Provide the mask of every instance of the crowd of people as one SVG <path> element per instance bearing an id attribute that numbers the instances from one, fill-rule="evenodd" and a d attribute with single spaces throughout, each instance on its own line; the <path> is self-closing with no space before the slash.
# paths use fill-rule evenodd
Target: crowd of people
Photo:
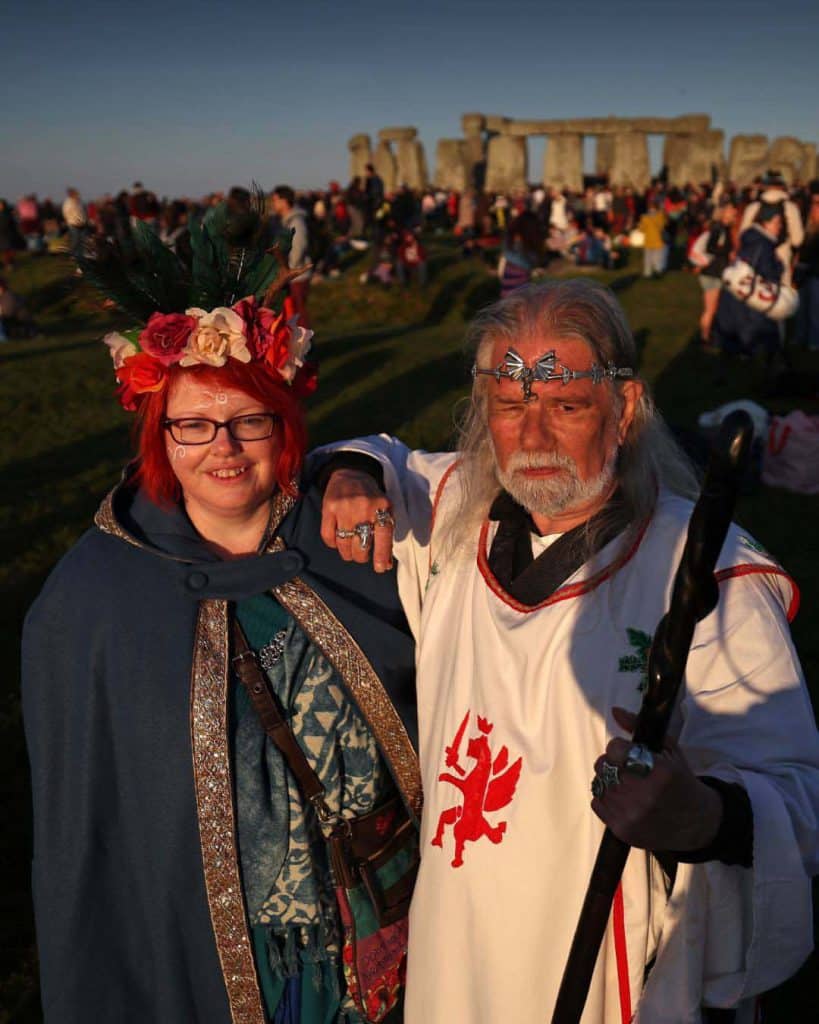
<path id="1" fill-rule="evenodd" d="M 326 189 L 297 192 L 288 186 L 277 186 L 266 199 L 272 240 L 283 229 L 292 232 L 291 266 L 309 267 L 290 287 L 303 319 L 309 319 L 307 300 L 311 283 L 338 276 L 350 250 L 366 251 L 359 280 L 384 286 L 426 283 L 429 273 L 426 239 L 437 233 L 455 233 L 465 257 L 479 256 L 499 275 L 503 295 L 547 272 L 558 261 L 582 268 L 616 269 L 626 264 L 630 248 L 641 251 L 644 277 L 660 277 L 670 268 L 687 267 L 698 275 L 704 296 L 700 327 L 703 343 L 724 347 L 728 328 L 717 308 L 723 294 L 722 273 L 740 251 L 742 234 L 762 217 L 778 216 L 774 250 L 780 266 L 767 267 L 780 283 L 800 288 L 801 298 L 793 335 L 803 347 L 819 348 L 819 180 L 787 186 L 774 171 L 744 189 L 725 182 L 669 188 L 660 176 L 644 191 L 598 181 L 581 192 L 536 186 L 508 195 L 468 189 L 462 193 L 432 188 L 416 192 L 403 185 L 389 192 L 371 164 L 363 178 L 354 178 L 346 188 L 333 180 Z M 167 246 L 184 249 L 188 225 L 224 200 L 240 209 L 251 204 L 251 193 L 241 187 L 196 198 L 160 198 L 137 181 L 131 189 L 84 202 L 75 188 L 69 188 L 61 205 L 27 194 L 14 205 L 0 198 L 0 258 L 8 270 L 20 249 L 36 253 L 67 246 L 75 256 L 90 236 L 102 237 L 125 248 L 137 220 L 154 231 Z M 751 350 L 756 343 L 750 334 L 739 344 L 729 341 L 727 349 Z M 765 346 L 773 346 L 770 328 Z"/>

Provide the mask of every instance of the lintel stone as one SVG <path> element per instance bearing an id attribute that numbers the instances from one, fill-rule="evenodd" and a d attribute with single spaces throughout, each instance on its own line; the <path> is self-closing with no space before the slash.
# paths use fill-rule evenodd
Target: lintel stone
<path id="1" fill-rule="evenodd" d="M 384 128 L 379 131 L 378 136 L 380 142 L 397 142 L 415 139 L 418 133 L 416 128 L 412 126 L 404 126 L 402 127 L 390 127 Z"/>

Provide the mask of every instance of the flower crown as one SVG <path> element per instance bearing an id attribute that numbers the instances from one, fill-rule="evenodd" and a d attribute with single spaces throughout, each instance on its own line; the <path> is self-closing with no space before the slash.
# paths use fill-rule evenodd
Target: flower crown
<path id="1" fill-rule="evenodd" d="M 222 203 L 188 225 L 186 244 L 178 251 L 167 248 L 141 221 L 134 225 L 128 249 L 106 239 L 97 239 L 76 257 L 86 279 L 143 327 L 104 336 L 113 359 L 120 402 L 128 411 L 135 411 L 142 395 L 164 389 L 172 366 L 224 366 L 229 358 L 248 364 L 254 362 L 286 381 L 302 397 L 316 388 L 316 367 L 303 361 L 314 333 L 299 326 L 290 299 L 285 297 L 281 314 L 272 308 L 274 299 L 286 290 L 288 283 L 310 268 L 288 266 L 292 230 L 282 230 L 272 239 L 268 228 L 264 195 L 255 184 L 252 191 L 234 190 L 245 195 L 244 207 Z"/>
<path id="2" fill-rule="evenodd" d="M 194 307 L 182 313 L 153 313 L 144 328 L 106 334 L 103 340 L 109 348 L 119 386 L 117 392 L 120 402 L 127 411 L 135 411 L 141 394 L 160 391 L 165 387 L 170 367 L 204 365 L 221 368 L 231 358 L 243 363 L 257 362 L 292 386 L 300 397 L 315 391 L 317 379 L 314 365 L 305 365 L 304 358 L 310 349 L 313 332 L 298 325 L 298 315 L 288 316 L 287 301 L 283 312 L 279 313 L 262 305 L 251 295 L 228 307 L 218 307 L 209 311 Z"/>

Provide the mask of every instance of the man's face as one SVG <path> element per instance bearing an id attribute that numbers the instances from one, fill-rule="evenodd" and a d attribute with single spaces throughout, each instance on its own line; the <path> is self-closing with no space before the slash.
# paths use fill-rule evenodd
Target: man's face
<path id="1" fill-rule="evenodd" d="M 631 423 L 643 386 L 635 380 L 621 384 L 621 401 L 617 400 L 614 388 L 606 381 L 595 385 L 589 378 L 568 382 L 533 383 L 533 399 L 525 403 L 521 383 L 503 377 L 500 381 L 488 377 L 488 422 L 501 484 L 532 513 L 550 517 L 578 509 L 593 515 L 605 502 L 613 487 L 616 453 Z M 594 362 L 593 353 L 584 340 L 559 338 L 545 334 L 517 339 L 513 346 L 529 367 L 548 351 L 555 350 L 557 363 L 575 370 L 588 370 Z M 490 366 L 501 364 L 510 343 L 500 338 L 493 346 Z"/>
<path id="2" fill-rule="evenodd" d="M 737 210 L 735 206 L 729 204 L 724 207 L 722 211 L 722 215 L 721 219 L 723 224 L 726 226 L 730 226 L 735 223 L 737 215 Z"/>

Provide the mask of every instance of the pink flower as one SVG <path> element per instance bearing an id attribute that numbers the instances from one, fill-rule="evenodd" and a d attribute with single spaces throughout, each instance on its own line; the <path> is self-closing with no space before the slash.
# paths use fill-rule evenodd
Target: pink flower
<path id="1" fill-rule="evenodd" d="M 197 328 L 197 321 L 194 317 L 177 313 L 166 314 L 153 313 L 139 336 L 140 349 L 158 360 L 165 366 L 170 366 L 180 361 L 191 334 Z"/>

